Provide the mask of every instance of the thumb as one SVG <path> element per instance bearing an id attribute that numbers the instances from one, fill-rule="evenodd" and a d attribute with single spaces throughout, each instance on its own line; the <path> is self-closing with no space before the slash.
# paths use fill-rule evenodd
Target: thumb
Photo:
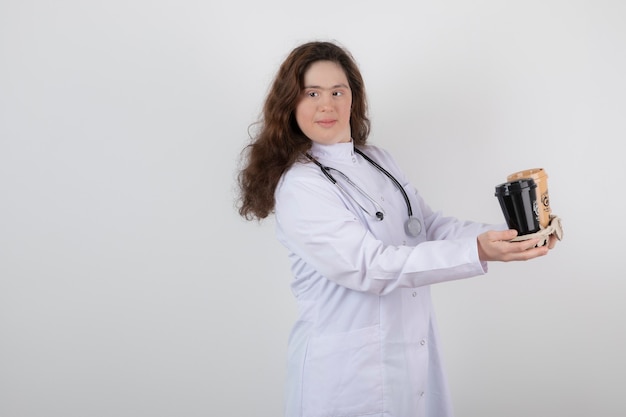
<path id="1" fill-rule="evenodd" d="M 496 238 L 493 240 L 497 240 L 508 241 L 514 239 L 518 234 L 517 230 L 513 229 L 510 229 L 506 230 L 495 232 L 493 237 Z"/>

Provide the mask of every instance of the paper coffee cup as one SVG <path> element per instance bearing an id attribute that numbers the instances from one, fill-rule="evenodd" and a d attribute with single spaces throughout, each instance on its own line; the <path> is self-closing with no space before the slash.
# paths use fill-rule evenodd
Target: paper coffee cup
<path id="1" fill-rule="evenodd" d="M 528 178 L 532 178 L 537 186 L 536 195 L 537 195 L 539 214 L 539 221 L 541 228 L 545 228 L 549 226 L 551 212 L 547 182 L 548 176 L 543 168 L 534 168 L 513 173 L 507 176 L 507 182 Z"/>

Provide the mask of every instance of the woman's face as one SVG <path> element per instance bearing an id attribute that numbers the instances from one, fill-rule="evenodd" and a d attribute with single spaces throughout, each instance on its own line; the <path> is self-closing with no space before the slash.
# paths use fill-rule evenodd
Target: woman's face
<path id="1" fill-rule="evenodd" d="M 311 65 L 304 75 L 304 89 L 299 102 L 296 107 L 296 121 L 303 133 L 314 142 L 326 145 L 351 141 L 350 117 L 352 96 L 348 81 L 343 69 L 339 64 L 329 61 L 317 61 Z"/>

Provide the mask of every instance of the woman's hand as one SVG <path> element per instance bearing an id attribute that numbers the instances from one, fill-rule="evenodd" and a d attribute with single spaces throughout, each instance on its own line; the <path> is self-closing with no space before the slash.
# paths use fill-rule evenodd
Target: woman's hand
<path id="1" fill-rule="evenodd" d="M 550 239 L 550 244 L 539 247 L 535 247 L 541 239 L 536 238 L 517 242 L 511 242 L 509 241 L 517 236 L 517 231 L 513 229 L 502 231 L 488 231 L 481 234 L 477 237 L 478 251 L 480 261 L 500 261 L 504 262 L 515 261 L 523 261 L 546 255 L 551 248 L 554 247 L 556 239 Z"/>

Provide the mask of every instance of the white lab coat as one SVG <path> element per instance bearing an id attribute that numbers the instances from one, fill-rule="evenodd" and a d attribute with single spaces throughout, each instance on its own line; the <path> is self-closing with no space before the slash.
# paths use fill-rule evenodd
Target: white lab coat
<path id="1" fill-rule="evenodd" d="M 407 236 L 404 226 L 408 213 L 402 194 L 386 176 L 353 151 L 353 142 L 325 146 L 315 143 L 310 153 L 323 164 L 340 170 L 382 206 L 386 217 L 381 221 L 367 214 L 325 177 L 317 165 L 311 162 L 297 163 L 287 171 L 277 187 L 275 212 L 277 238 L 288 250 L 294 277 L 292 288 L 300 313 L 289 337 L 286 417 L 338 417 L 342 416 L 419 417 L 452 417 L 451 402 L 442 364 L 440 344 L 430 296 L 430 284 L 486 274 L 487 265 L 478 260 L 476 236 L 492 226 L 445 217 L 431 210 L 385 150 L 371 145 L 360 148 L 399 180 L 408 194 L 413 212 L 423 225 L 420 236 Z M 367 211 L 374 212 L 374 206 L 348 185 L 340 181 L 351 195 L 359 200 Z"/>

